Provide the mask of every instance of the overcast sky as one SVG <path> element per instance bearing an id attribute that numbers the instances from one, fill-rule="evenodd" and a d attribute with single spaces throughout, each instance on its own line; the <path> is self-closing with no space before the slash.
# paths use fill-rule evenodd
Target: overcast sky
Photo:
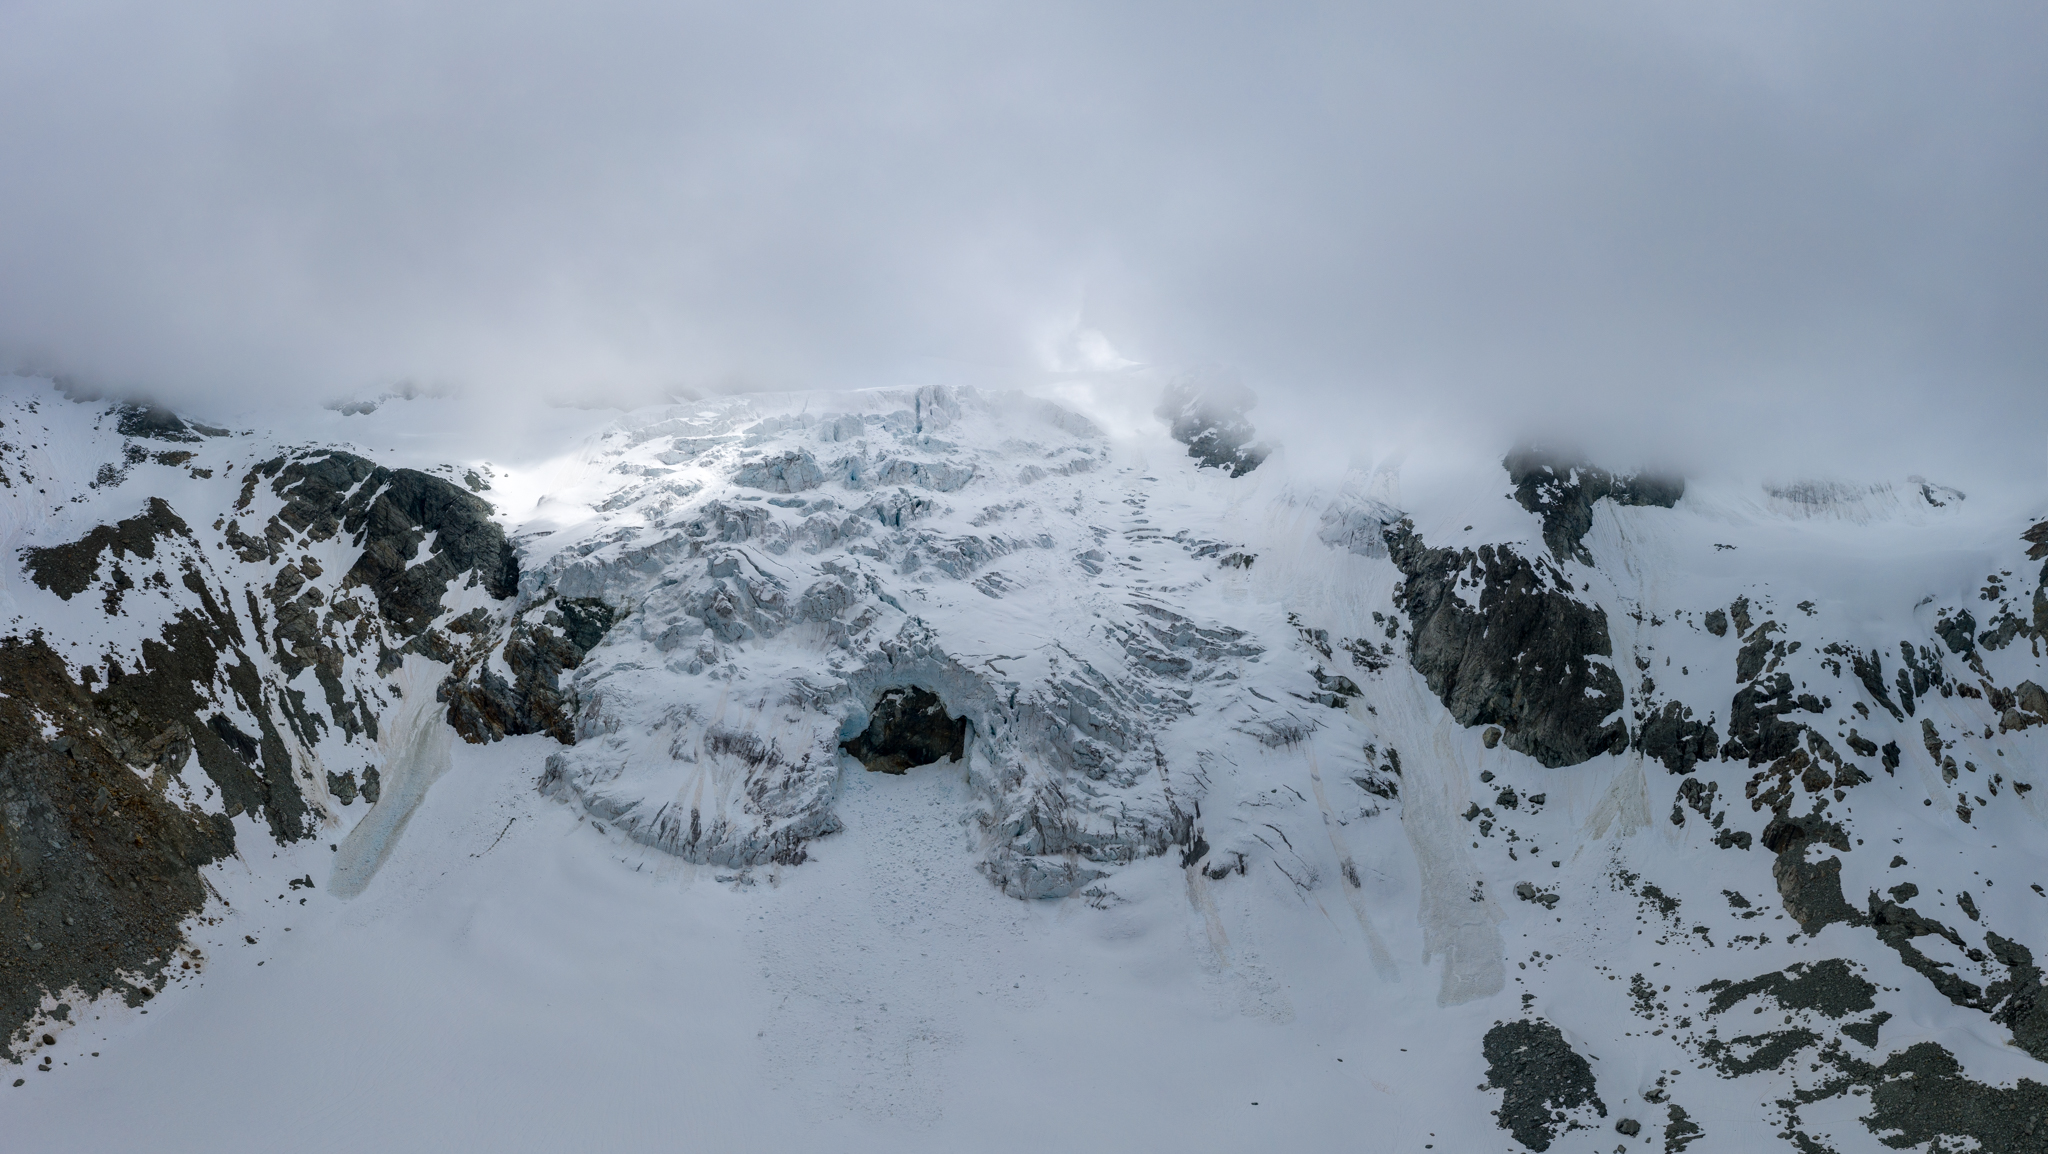
<path id="1" fill-rule="evenodd" d="M 1277 425 L 1313 413 L 1326 437 L 1347 423 L 1598 426 L 1594 439 L 1757 444 L 1768 454 L 1841 456 L 1888 445 L 2042 474 L 2048 421 L 2048 7 L 2041 4 L 1530 2 L 1486 4 L 887 3 L 196 3 L 0 2 L 0 359 L 195 406 L 285 395 L 370 395 L 403 381 L 520 396 L 653 397 L 659 390 L 1007 380 L 1120 363 L 1238 372 Z"/>

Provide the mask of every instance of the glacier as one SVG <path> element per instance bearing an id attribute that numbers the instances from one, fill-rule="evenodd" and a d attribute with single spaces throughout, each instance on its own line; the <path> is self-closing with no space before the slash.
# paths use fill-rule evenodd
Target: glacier
<path id="1" fill-rule="evenodd" d="M 1615 470 L 1540 446 L 1449 447 L 1437 467 L 1362 459 L 1338 480 L 1254 439 L 1245 399 L 1169 391 L 1151 425 L 1073 389 L 912 388 L 724 396 L 572 417 L 508 458 L 407 432 L 464 416 L 435 397 L 300 414 L 268 430 L 68 396 L 47 381 L 13 378 L 0 401 L 5 862 L 4 952 L 16 1115 L 37 1147 L 110 1148 L 149 1125 L 169 1149 L 255 1145 L 214 1121 L 223 1083 L 263 1086 L 257 1127 L 313 1122 L 307 1146 L 700 1142 L 1018 1149 L 1091 1135 L 1132 1145 L 1322 1149 L 2037 1149 L 2048 1143 L 2042 800 L 2048 513 L 1921 478 L 1684 478 Z M 939 761 L 871 773 L 855 752 L 901 738 L 909 692 L 959 744 Z M 440 1089 L 492 1104 L 458 1126 Z M 1025 1122 L 1055 1096 L 1071 1116 Z"/>

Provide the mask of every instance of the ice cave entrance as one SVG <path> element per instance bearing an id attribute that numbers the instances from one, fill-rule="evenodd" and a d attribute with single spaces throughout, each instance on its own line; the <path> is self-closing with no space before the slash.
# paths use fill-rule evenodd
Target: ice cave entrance
<path id="1" fill-rule="evenodd" d="M 840 747 L 871 771 L 902 775 L 910 768 L 964 757 L 968 719 L 950 716 L 940 696 L 928 690 L 915 686 L 885 690 L 872 708 L 866 730 L 842 742 Z"/>

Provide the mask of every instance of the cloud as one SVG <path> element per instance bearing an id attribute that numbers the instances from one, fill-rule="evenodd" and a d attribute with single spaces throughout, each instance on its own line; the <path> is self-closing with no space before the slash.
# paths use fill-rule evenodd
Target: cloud
<path id="1" fill-rule="evenodd" d="M 1483 434 L 1550 429 L 1645 453 L 1930 454 L 1964 470 L 2011 457 L 2040 472 L 2048 230 L 2048 15 L 2036 5 L 1645 3 L 1297 5 L 521 3 L 29 3 L 10 5 L 0 75 L 0 359 L 193 404 L 370 393 L 404 382 L 502 397 L 648 396 L 674 389 L 860 385 L 910 379 L 1015 380 L 1073 367 L 1227 365 L 1266 397 L 1263 413 L 1308 445 L 1399 430 Z"/>

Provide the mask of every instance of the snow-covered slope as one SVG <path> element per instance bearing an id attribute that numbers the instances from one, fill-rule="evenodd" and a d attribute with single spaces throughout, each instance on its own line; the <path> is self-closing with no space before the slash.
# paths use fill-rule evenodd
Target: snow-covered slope
<path id="1" fill-rule="evenodd" d="M 453 1141 L 419 1073 L 451 1062 L 493 1072 L 488 1144 L 536 1149 L 579 1132 L 625 1141 L 688 1125 L 711 1140 L 1008 1148 L 1097 1139 L 1150 1148 L 1696 1150 L 2048 1147 L 2041 826 L 2048 522 L 1921 478 L 1718 483 L 1618 474 L 1527 448 L 1405 487 L 1398 463 L 1317 485 L 1254 445 L 1242 410 L 1212 412 L 1184 392 L 1138 431 L 1041 396 L 944 389 L 731 397 L 640 411 L 516 463 L 461 456 L 423 469 L 368 417 L 326 415 L 293 436 L 219 429 L 15 383 L 4 400 L 5 566 L 8 885 L 0 964 L 28 978 L 10 1024 L 16 1060 L 69 1062 L 14 1091 L 39 1140 L 95 1149 L 144 1124 L 198 1147 L 197 1082 L 277 1080 L 276 1067 L 404 1106 L 378 1123 L 327 1118 L 321 1143 Z M 198 1071 L 84 1125 L 71 1109 L 178 1046 L 204 1055 Z M 572 1052 L 543 1125 L 510 1047 Z M 248 1022 L 284 999 L 305 1022 L 251 1048 Z M 593 1022 L 630 1021 L 616 1056 L 589 1050 Z M 1070 1119 L 1022 1121 L 1049 1099 L 1073 1103 Z"/>

